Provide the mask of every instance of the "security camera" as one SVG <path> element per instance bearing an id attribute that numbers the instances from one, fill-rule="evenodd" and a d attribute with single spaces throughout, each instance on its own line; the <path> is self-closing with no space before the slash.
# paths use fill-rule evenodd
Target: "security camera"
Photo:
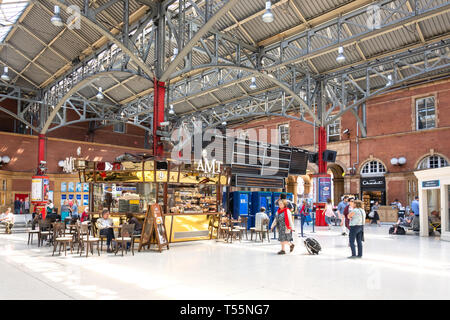
<path id="1" fill-rule="evenodd" d="M 349 129 L 348 128 L 344 130 L 343 133 L 344 134 L 349 134 Z"/>

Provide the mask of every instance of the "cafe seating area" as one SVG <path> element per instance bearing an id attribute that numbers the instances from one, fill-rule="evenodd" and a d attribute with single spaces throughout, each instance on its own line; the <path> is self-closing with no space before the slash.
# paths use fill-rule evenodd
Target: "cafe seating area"
<path id="1" fill-rule="evenodd" d="M 270 236 L 269 225 L 268 221 L 263 221 L 261 229 L 258 230 L 254 227 L 248 229 L 248 217 L 244 216 L 239 216 L 238 220 L 231 217 L 225 216 L 220 217 L 220 223 L 218 228 L 216 241 L 222 241 L 228 243 L 233 243 L 233 240 L 237 241 L 242 242 L 245 234 L 245 240 L 250 242 L 254 242 L 258 241 L 258 237 L 261 242 L 265 240 L 270 243 Z M 253 234 L 255 234 L 255 238 L 253 241 Z M 249 240 L 248 233 L 250 233 L 250 238 Z"/>
<path id="2" fill-rule="evenodd" d="M 88 221 L 81 223 L 79 220 L 59 222 L 52 222 L 40 219 L 34 230 L 31 228 L 27 229 L 28 237 L 27 245 L 31 247 L 35 245 L 40 248 L 50 248 L 51 256 L 60 255 L 68 256 L 68 254 L 88 257 L 103 254 L 107 251 L 103 246 L 103 242 L 106 241 L 106 236 L 100 235 L 100 231 L 97 227 L 95 223 Z M 121 250 L 121 256 L 128 255 L 129 250 L 134 257 L 134 247 L 139 241 L 141 235 L 135 233 L 135 225 L 125 223 L 113 226 L 115 237 L 112 242 L 112 251 L 116 256 Z M 37 236 L 37 242 L 33 242 L 35 236 Z"/>

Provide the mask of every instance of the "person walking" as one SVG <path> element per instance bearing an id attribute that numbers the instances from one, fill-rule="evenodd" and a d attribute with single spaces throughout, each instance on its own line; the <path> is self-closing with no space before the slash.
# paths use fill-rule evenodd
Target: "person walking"
<path id="1" fill-rule="evenodd" d="M 344 212 L 347 206 L 349 205 L 348 200 L 349 196 L 345 196 L 341 199 L 343 200 L 338 204 L 337 211 L 339 215 L 340 223 L 342 234 L 344 236 L 348 235 L 347 234 L 347 229 L 345 223 L 345 219 Z"/>
<path id="2" fill-rule="evenodd" d="M 419 198 L 418 196 L 415 196 L 414 200 L 411 203 L 411 210 L 414 214 L 414 216 L 412 222 L 412 227 L 414 231 L 419 231 L 420 229 L 420 220 L 419 215 L 420 211 Z"/>
<path id="3" fill-rule="evenodd" d="M 381 227 L 380 218 L 378 212 L 380 206 L 378 201 L 376 201 L 374 205 L 372 207 L 371 212 L 373 212 L 373 216 L 371 217 L 372 221 L 371 223 L 377 224 L 380 228 Z"/>
<path id="4" fill-rule="evenodd" d="M 348 217 L 350 220 L 349 224 L 350 226 L 349 240 L 352 254 L 349 258 L 361 258 L 363 253 L 363 249 L 362 242 L 364 239 L 364 227 L 366 216 L 366 214 L 363 208 L 363 202 L 359 200 L 355 200 L 355 207 L 349 212 Z M 355 241 L 356 239 L 358 250 L 358 254 L 356 254 Z"/>
<path id="5" fill-rule="evenodd" d="M 330 198 L 328 198 L 327 201 L 327 203 L 325 207 L 325 213 L 324 211 L 325 217 L 325 222 L 326 222 L 328 226 L 328 230 L 332 229 L 331 228 L 331 224 L 332 224 L 331 218 L 336 215 L 334 215 L 332 202 Z"/>
<path id="6" fill-rule="evenodd" d="M 76 201 L 71 201 L 69 202 L 71 214 L 72 219 L 74 219 L 74 220 L 79 218 L 78 207 L 77 205 L 77 201 L 75 200 Z"/>
<path id="7" fill-rule="evenodd" d="M 29 198 L 27 197 L 24 202 L 24 212 L 25 214 L 29 214 L 30 212 L 30 205 Z"/>
<path id="8" fill-rule="evenodd" d="M 276 215 L 271 227 L 271 232 L 276 226 L 278 231 L 279 236 L 279 240 L 281 244 L 281 249 L 277 254 L 285 254 L 285 246 L 289 244 L 289 243 L 293 241 L 293 237 L 292 234 L 294 227 L 291 211 L 287 207 L 287 199 L 279 199 L 278 204 L 279 208 Z M 292 243 L 290 245 L 290 252 L 294 251 L 293 250 L 295 245 Z"/>

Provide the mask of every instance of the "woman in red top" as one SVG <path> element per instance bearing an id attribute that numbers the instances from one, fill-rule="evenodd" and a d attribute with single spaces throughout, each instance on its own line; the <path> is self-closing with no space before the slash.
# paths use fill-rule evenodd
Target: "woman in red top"
<path id="1" fill-rule="evenodd" d="M 85 207 L 85 209 L 82 214 L 81 216 L 81 220 L 80 220 L 81 222 L 88 221 L 89 219 L 89 214 L 88 212 L 89 208 L 87 207 Z"/>
<path id="2" fill-rule="evenodd" d="M 276 218 L 274 220 L 271 227 L 271 232 L 276 225 L 278 230 L 279 236 L 279 240 L 281 243 L 281 251 L 278 252 L 278 254 L 285 254 L 285 246 L 294 240 L 293 239 L 292 232 L 294 228 L 293 220 L 291 211 L 287 207 L 287 199 L 283 199 L 278 202 L 279 207 Z M 292 252 L 294 248 L 294 244 L 292 242 L 290 245 L 290 251 Z"/>

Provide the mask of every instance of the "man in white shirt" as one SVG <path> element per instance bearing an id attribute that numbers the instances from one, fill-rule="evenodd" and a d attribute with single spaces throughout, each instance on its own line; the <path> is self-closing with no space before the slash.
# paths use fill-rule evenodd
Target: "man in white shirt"
<path id="1" fill-rule="evenodd" d="M 113 251 L 110 248 L 111 243 L 114 238 L 113 225 L 113 220 L 109 217 L 109 213 L 108 209 L 104 208 L 102 212 L 102 218 L 98 219 L 96 223 L 96 225 L 99 230 L 99 235 L 103 235 L 106 236 L 107 240 L 107 252 L 109 253 Z"/>
<path id="2" fill-rule="evenodd" d="M 263 225 L 263 221 L 267 220 L 268 221 L 269 221 L 269 217 L 268 216 L 265 212 L 265 208 L 263 207 L 261 207 L 259 212 L 255 215 L 255 230 L 262 230 Z"/>
<path id="3" fill-rule="evenodd" d="M 11 234 L 11 228 L 13 227 L 15 220 L 14 214 L 12 213 L 11 208 L 8 208 L 4 215 L 0 220 L 1 223 L 5 225 L 5 233 L 7 234 Z"/>

